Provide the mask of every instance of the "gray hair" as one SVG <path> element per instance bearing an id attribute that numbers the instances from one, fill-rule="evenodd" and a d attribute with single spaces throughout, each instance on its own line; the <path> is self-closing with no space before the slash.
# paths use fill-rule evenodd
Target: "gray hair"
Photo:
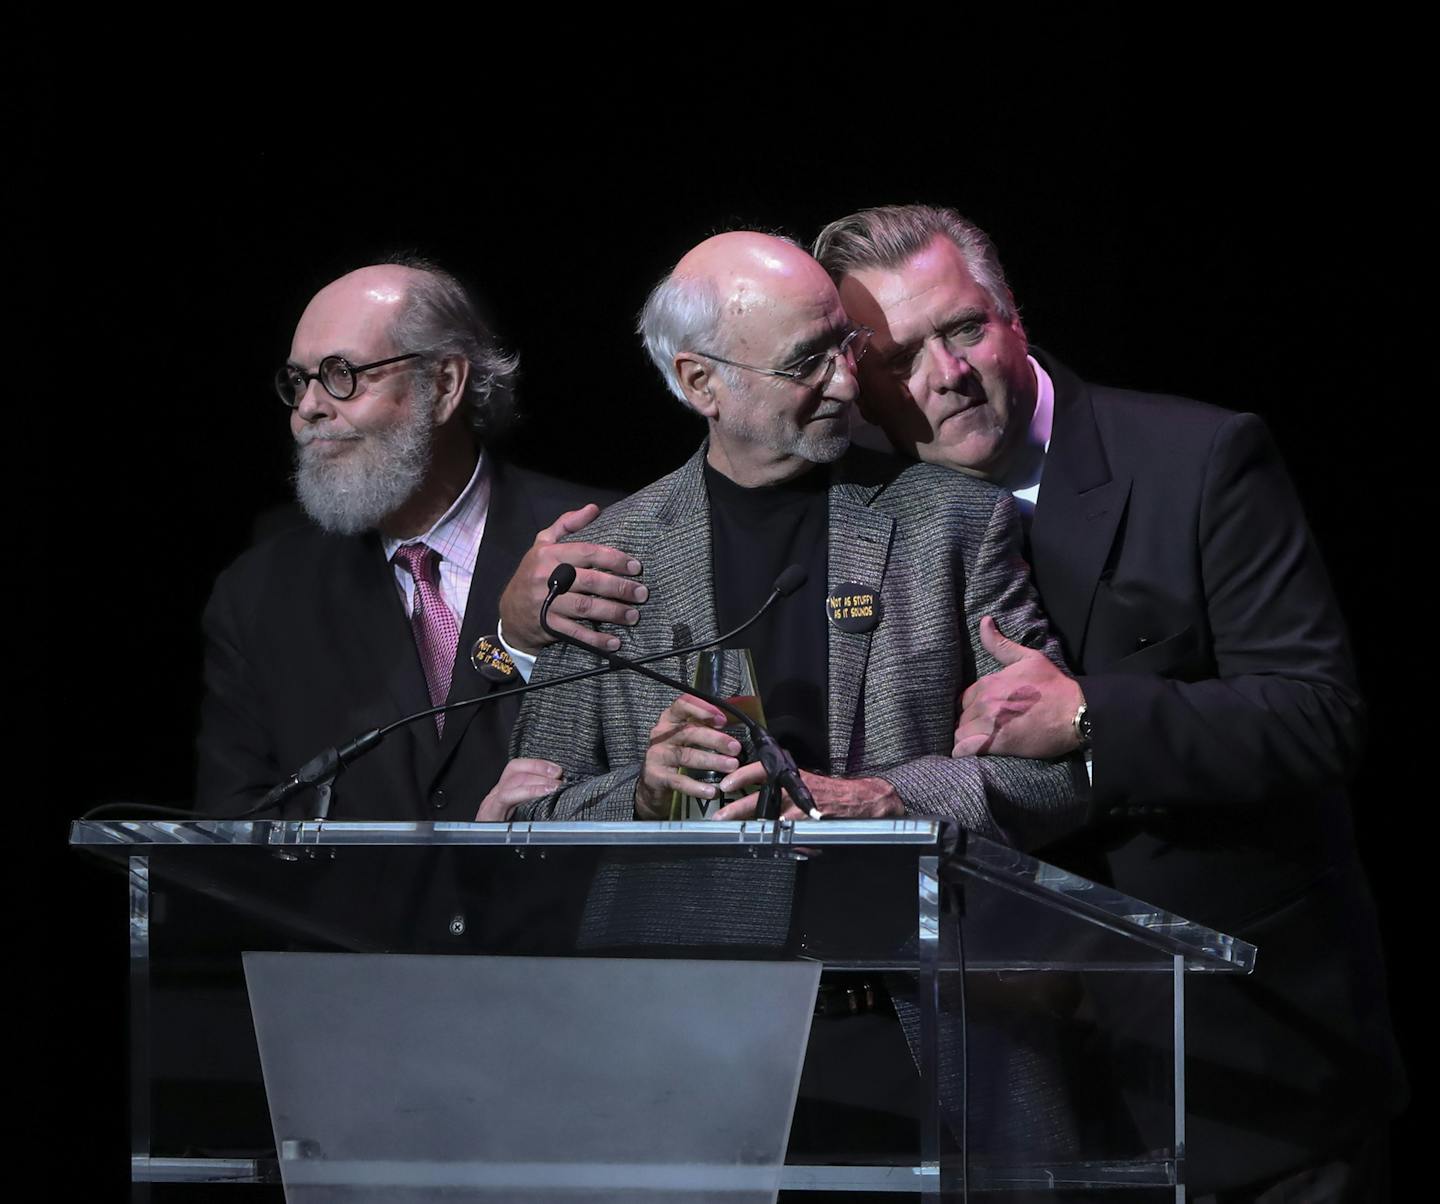
<path id="1" fill-rule="evenodd" d="M 989 294 L 1000 317 L 1009 320 L 1016 316 L 1015 303 L 994 244 L 985 232 L 952 209 L 919 204 L 873 207 L 830 222 L 817 236 L 811 253 L 837 281 L 846 273 L 869 268 L 895 269 L 929 245 L 937 235 L 947 237 L 961 252 L 974 279 Z"/>
<path id="2" fill-rule="evenodd" d="M 456 277 L 425 258 L 412 255 L 398 255 L 381 262 L 419 271 L 423 275 L 410 285 L 391 333 L 402 350 L 417 352 L 429 359 L 458 355 L 470 364 L 464 400 L 472 427 L 483 440 L 493 439 L 510 425 L 516 409 L 515 384 L 520 356 L 504 350 L 483 318 L 469 292 Z"/>
<path id="3" fill-rule="evenodd" d="M 677 275 L 672 271 L 652 289 L 637 319 L 636 331 L 642 338 L 646 352 L 670 391 L 683 402 L 689 404 L 674 368 L 674 358 L 680 351 L 706 348 L 719 354 L 721 350 L 722 305 L 715 284 L 709 279 Z M 717 365 L 717 371 L 729 377 L 729 368 L 724 365 Z"/>

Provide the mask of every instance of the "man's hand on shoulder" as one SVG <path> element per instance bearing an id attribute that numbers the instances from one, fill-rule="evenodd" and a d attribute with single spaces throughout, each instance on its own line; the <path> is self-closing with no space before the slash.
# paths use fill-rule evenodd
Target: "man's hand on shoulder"
<path id="1" fill-rule="evenodd" d="M 980 621 L 980 639 L 984 648 L 1004 667 L 974 682 L 961 696 L 962 711 L 955 731 L 954 756 L 987 754 L 1049 759 L 1066 755 L 1080 747 L 1074 721 L 1084 696 L 1078 682 L 1055 666 L 1042 652 L 1024 647 L 1006 638 L 988 615 Z"/>
<path id="2" fill-rule="evenodd" d="M 539 610 L 547 594 L 549 577 L 559 563 L 570 563 L 578 569 L 574 586 L 551 606 L 550 625 L 592 647 L 612 651 L 619 650 L 619 639 L 595 631 L 576 620 L 633 626 L 640 619 L 637 608 L 648 598 L 647 586 L 634 579 L 643 566 L 629 554 L 606 546 L 582 542 L 558 543 L 563 536 L 581 531 L 599 516 L 600 508 L 593 503 L 561 515 L 551 526 L 539 532 L 501 596 L 499 610 L 505 641 L 513 648 L 533 655 L 553 641 L 539 625 Z"/>

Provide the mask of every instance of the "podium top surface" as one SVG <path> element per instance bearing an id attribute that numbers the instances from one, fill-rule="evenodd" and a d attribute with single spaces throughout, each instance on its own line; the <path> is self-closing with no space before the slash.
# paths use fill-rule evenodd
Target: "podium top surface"
<path id="1" fill-rule="evenodd" d="M 308 849 L 355 847 L 406 849 L 474 847 L 516 851 L 585 847 L 704 853 L 778 851 L 804 860 L 811 851 L 872 846 L 937 858 L 942 876 L 1055 913 L 1184 959 L 1188 969 L 1247 974 L 1254 967 L 1257 947 L 1075 875 L 1020 851 L 935 820 L 909 819 L 840 821 L 744 822 L 523 823 L 302 821 L 298 820 L 118 820 L 77 821 L 71 825 L 70 845 L 109 859 L 168 854 L 185 856 L 184 849 Z"/>
<path id="2" fill-rule="evenodd" d="M 936 820 L 909 819 L 781 822 L 778 826 L 772 821 L 542 822 L 488 823 L 458 822 L 297 820 L 119 820 L 77 820 L 71 826 L 70 845 L 98 851 L 94 846 L 166 847 L 180 845 L 262 845 L 270 847 L 471 845 L 516 847 L 531 846 L 771 846 L 900 845 L 929 847 L 941 852 L 946 825 Z M 1004 846 L 967 832 L 965 843 L 1009 852 Z"/>

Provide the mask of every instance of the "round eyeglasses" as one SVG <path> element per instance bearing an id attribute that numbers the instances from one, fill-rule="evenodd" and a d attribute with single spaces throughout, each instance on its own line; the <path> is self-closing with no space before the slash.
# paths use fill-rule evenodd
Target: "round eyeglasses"
<path id="1" fill-rule="evenodd" d="M 346 401 L 353 397 L 358 387 L 358 378 L 361 373 L 384 366 L 421 357 L 421 353 L 407 353 L 360 365 L 354 365 L 342 356 L 332 355 L 321 359 L 316 372 L 311 373 L 294 364 L 286 364 L 277 371 L 275 379 L 276 392 L 287 407 L 296 408 L 302 400 L 310 381 L 316 380 L 332 398 L 338 401 Z"/>
<path id="2" fill-rule="evenodd" d="M 873 329 L 857 325 L 850 329 L 835 348 L 804 357 L 787 368 L 767 368 L 735 361 L 709 353 L 697 352 L 692 353 L 717 362 L 766 375 L 791 380 L 807 388 L 822 388 L 829 384 L 837 361 L 844 356 L 852 367 L 858 364 L 866 352 Z"/>

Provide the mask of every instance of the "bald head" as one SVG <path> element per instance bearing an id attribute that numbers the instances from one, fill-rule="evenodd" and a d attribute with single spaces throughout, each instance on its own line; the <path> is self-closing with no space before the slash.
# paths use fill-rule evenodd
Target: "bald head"
<path id="1" fill-rule="evenodd" d="M 827 275 L 817 262 L 799 246 L 783 238 L 756 232 L 736 231 L 715 235 L 693 248 L 677 263 L 672 276 L 706 282 L 720 301 L 722 320 L 729 326 L 754 314 L 773 312 L 776 305 L 821 288 Z"/>
<path id="2" fill-rule="evenodd" d="M 354 363 L 363 363 L 401 353 L 404 349 L 395 346 L 394 333 L 410 293 L 424 274 L 415 269 L 394 264 L 368 266 L 346 274 L 322 288 L 309 302 L 298 323 L 292 343 L 292 360 L 299 364 L 316 363 L 324 355 L 340 355 Z"/>
<path id="3" fill-rule="evenodd" d="M 785 479 L 840 456 L 848 445 L 849 413 L 856 391 L 852 363 L 843 356 L 824 358 L 842 343 L 848 324 L 835 287 L 824 269 L 798 245 L 786 239 L 756 232 L 736 231 L 710 237 L 688 252 L 652 293 L 641 314 L 640 327 L 647 350 L 672 392 L 709 422 L 710 464 L 743 485 L 756 485 Z M 795 375 L 800 364 L 809 375 Z"/>
<path id="4" fill-rule="evenodd" d="M 312 298 L 297 327 L 293 352 L 341 355 L 357 364 L 408 352 L 421 356 L 431 368 L 449 362 L 462 380 L 462 418 L 483 441 L 502 433 L 514 416 L 514 383 L 519 358 L 500 347 L 469 292 L 461 282 L 438 265 L 418 257 L 401 257 L 395 261 L 362 267 L 326 285 Z M 295 354 L 294 363 L 314 362 Z"/>
<path id="5" fill-rule="evenodd" d="M 743 347 L 755 342 L 756 328 L 773 322 L 777 306 L 800 296 L 815 296 L 834 291 L 823 268 L 792 240 L 753 231 L 733 231 L 711 236 L 686 253 L 649 296 L 637 324 L 648 354 L 673 395 L 689 403 L 676 371 L 676 357 L 680 352 L 701 350 L 743 361 Z"/>
<path id="6" fill-rule="evenodd" d="M 363 267 L 347 273 L 324 287 L 316 295 L 315 300 L 331 297 L 353 297 L 364 302 L 382 306 L 401 304 L 408 290 L 422 277 L 428 274 L 416 268 L 394 263 L 382 263 Z"/>

